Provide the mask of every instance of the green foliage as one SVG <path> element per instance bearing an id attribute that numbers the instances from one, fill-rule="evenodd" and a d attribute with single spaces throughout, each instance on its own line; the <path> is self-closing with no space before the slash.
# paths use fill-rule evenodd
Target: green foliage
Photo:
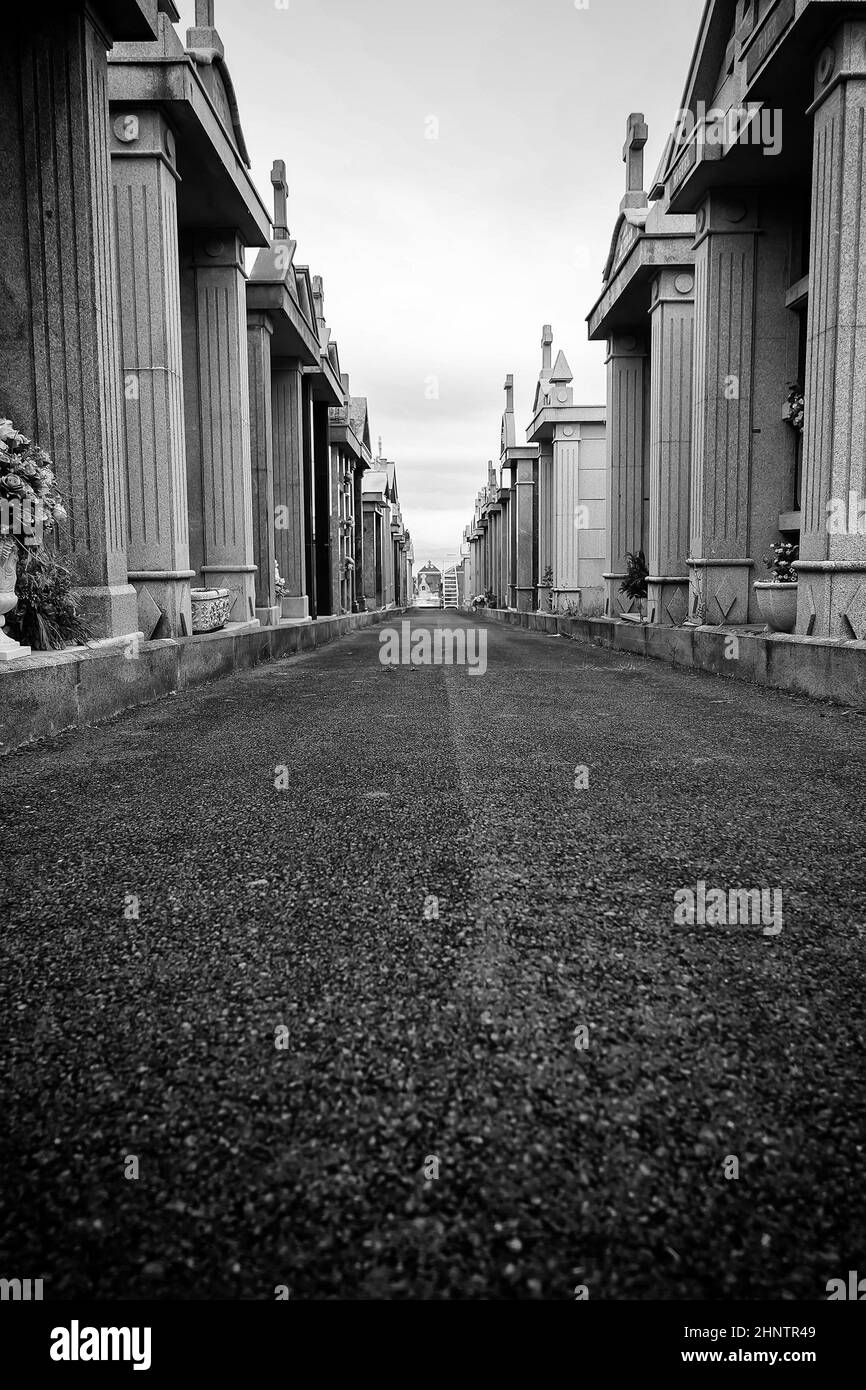
<path id="1" fill-rule="evenodd" d="M 647 596 L 648 588 L 648 568 L 644 552 L 641 550 L 637 552 L 628 552 L 626 556 L 627 572 L 618 589 L 632 600 L 641 600 Z"/>

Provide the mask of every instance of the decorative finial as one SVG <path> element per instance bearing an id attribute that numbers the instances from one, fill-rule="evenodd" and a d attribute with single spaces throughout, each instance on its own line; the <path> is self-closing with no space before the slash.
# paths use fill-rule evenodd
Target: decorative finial
<path id="1" fill-rule="evenodd" d="M 573 379 L 573 375 L 564 352 L 560 349 L 550 379 L 552 385 L 567 385 L 571 383 Z"/>

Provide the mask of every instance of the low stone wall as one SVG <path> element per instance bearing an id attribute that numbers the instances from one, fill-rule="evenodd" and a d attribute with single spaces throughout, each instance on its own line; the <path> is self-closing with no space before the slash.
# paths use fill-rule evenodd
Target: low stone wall
<path id="1" fill-rule="evenodd" d="M 37 653 L 0 667 L 0 754 L 7 754 L 38 739 L 53 736 L 65 730 L 95 724 L 120 713 L 265 662 L 283 659 L 316 648 L 354 630 L 394 619 L 404 611 L 395 609 L 318 619 L 302 624 L 286 623 L 273 627 L 245 626 L 186 638 L 145 641 L 135 635 L 51 653 Z"/>
<path id="2" fill-rule="evenodd" d="M 603 618 L 569 618 L 564 616 L 485 609 L 487 619 L 549 634 L 556 633 L 579 641 L 729 678 L 789 691 L 858 708 L 866 708 L 866 642 L 852 641 L 708 627 L 670 627 L 626 622 Z"/>

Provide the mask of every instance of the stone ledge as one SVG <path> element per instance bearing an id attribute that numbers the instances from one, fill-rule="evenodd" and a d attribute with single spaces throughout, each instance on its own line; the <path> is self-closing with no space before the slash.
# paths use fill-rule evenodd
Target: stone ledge
<path id="1" fill-rule="evenodd" d="M 673 665 L 826 700 L 866 710 L 866 642 L 773 633 L 746 628 L 674 627 L 626 623 L 607 618 L 569 618 L 557 615 L 485 609 L 487 619 L 546 634 L 559 634 L 587 644 L 668 662 Z M 737 657 L 730 655 L 735 637 Z"/>
<path id="2" fill-rule="evenodd" d="M 392 608 L 372 612 L 315 619 L 301 625 L 288 620 L 271 627 L 248 624 L 185 638 L 144 641 L 141 633 L 54 652 L 37 653 L 0 667 L 0 755 L 8 754 L 39 739 L 54 736 L 66 730 L 97 724 L 125 711 L 269 661 L 284 659 L 330 642 L 353 631 L 392 619 L 400 610 Z"/>

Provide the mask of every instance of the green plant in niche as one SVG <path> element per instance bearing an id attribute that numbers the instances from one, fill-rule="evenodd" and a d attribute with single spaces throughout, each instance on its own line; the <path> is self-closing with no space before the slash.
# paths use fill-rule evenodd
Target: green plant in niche
<path id="1" fill-rule="evenodd" d="M 620 592 L 624 593 L 628 598 L 639 602 L 646 598 L 648 590 L 648 568 L 644 551 L 628 552 L 626 556 L 626 574 L 619 587 Z"/>

